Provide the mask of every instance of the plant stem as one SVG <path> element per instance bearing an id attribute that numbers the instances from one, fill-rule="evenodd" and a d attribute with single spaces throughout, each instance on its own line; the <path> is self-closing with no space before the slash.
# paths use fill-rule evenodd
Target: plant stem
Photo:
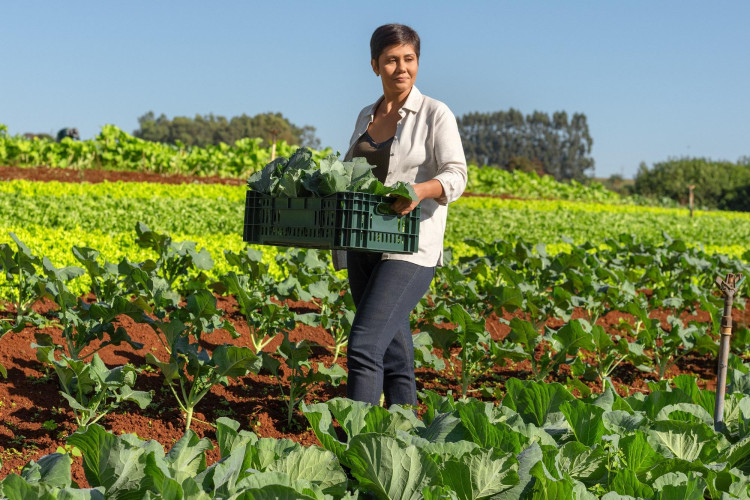
<path id="1" fill-rule="evenodd" d="M 333 364 L 335 364 L 337 360 L 340 353 L 340 350 L 342 346 L 343 345 L 338 342 L 336 342 L 335 345 L 334 356 L 333 360 Z"/>
<path id="2" fill-rule="evenodd" d="M 296 396 L 295 397 L 296 392 L 294 386 L 290 386 L 290 390 L 289 397 L 287 405 L 287 428 L 291 427 Z"/>
<path id="3" fill-rule="evenodd" d="M 467 350 L 465 344 L 461 350 L 461 361 L 462 365 L 461 374 L 461 385 L 462 397 L 466 397 L 468 389 L 469 382 L 467 354 L 466 355 Z"/>
<path id="4" fill-rule="evenodd" d="M 88 357 L 91 356 L 96 353 L 100 350 L 107 346 L 105 346 L 103 347 L 101 346 L 97 348 L 90 353 L 83 355 L 79 355 L 81 356 L 77 359 L 83 360 Z"/>
<path id="5" fill-rule="evenodd" d="M 191 425 L 193 414 L 193 407 L 189 407 L 186 411 L 186 424 L 185 431 L 189 430 Z"/>
<path id="6" fill-rule="evenodd" d="M 187 412 L 187 411 L 186 407 L 182 404 L 182 402 L 177 393 L 171 383 L 167 384 L 175 397 L 178 404 L 178 405 L 183 412 Z"/>
<path id="7" fill-rule="evenodd" d="M 167 345 L 162 339 L 160 333 L 159 335 L 158 331 L 156 337 L 165 349 L 167 352 L 167 353 L 171 355 L 171 350 Z"/>

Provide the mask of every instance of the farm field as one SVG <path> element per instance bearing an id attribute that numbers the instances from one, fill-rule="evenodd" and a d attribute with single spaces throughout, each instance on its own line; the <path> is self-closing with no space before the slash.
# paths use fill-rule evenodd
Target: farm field
<path id="1" fill-rule="evenodd" d="M 24 272 L 0 279 L 4 324 L 19 326 L 0 339 L 0 361 L 8 375 L 0 384 L 0 454 L 4 493 L 69 487 L 66 466 L 79 486 L 98 486 L 108 495 L 150 493 L 212 491 L 217 497 L 343 498 L 367 492 L 381 498 L 409 496 L 432 498 L 638 498 L 747 498 L 750 479 L 750 378 L 744 357 L 750 345 L 746 286 L 737 300 L 725 429 L 714 431 L 712 423 L 720 299 L 714 292 L 713 279 L 731 272 L 747 273 L 750 218 L 746 214 L 700 212 L 690 221 L 686 210 L 604 203 L 467 196 L 451 206 L 447 244 L 454 249 L 452 264 L 442 268 L 413 321 L 421 403 L 416 412 L 370 408 L 337 399 L 345 394 L 345 331 L 351 318 L 343 276 L 330 272 L 326 252 L 247 247 L 240 241 L 245 186 L 204 182 L 184 184 L 116 182 L 127 175 L 108 172 L 109 182 L 88 184 L 66 174 L 65 182 L 38 182 L 44 170 L 3 168 L 0 189 L 0 241 L 5 261 L 28 261 Z M 85 456 L 54 455 L 14 479 L 27 462 L 72 445 Z M 115 463 L 126 457 L 135 464 L 127 482 Z M 122 432 L 158 442 L 148 446 Z M 98 366 L 99 374 L 82 372 L 84 365 Z M 109 395 L 107 401 L 95 402 L 97 392 Z M 91 362 L 94 350 L 105 367 Z"/>
<path id="2" fill-rule="evenodd" d="M 226 249 L 237 251 L 244 246 L 240 238 L 245 190 L 238 180 L 221 180 L 233 184 L 205 184 L 205 178 L 167 176 L 166 180 L 199 180 L 201 184 L 123 183 L 116 180 L 132 178 L 133 172 L 82 171 L 86 175 L 96 175 L 93 181 L 106 180 L 104 172 L 111 181 L 93 183 L 62 182 L 30 182 L 17 178 L 25 176 L 32 179 L 54 177 L 65 170 L 59 169 L 34 170 L 7 167 L 0 174 L 0 178 L 11 179 L 0 186 L 1 200 L 0 241 L 8 241 L 8 230 L 26 238 L 45 233 L 46 237 L 40 239 L 39 251 L 60 265 L 74 263 L 66 251 L 72 245 L 63 243 L 64 238 L 100 249 L 107 258 L 116 261 L 123 255 L 137 251 L 130 235 L 137 222 L 143 222 L 153 229 L 169 233 L 176 239 L 187 239 L 207 248 L 214 255 Z M 558 200 L 525 200 L 465 196 L 450 208 L 446 243 L 459 256 L 472 252 L 462 241 L 480 235 L 486 240 L 519 238 L 532 243 L 544 242 L 551 252 L 569 249 L 566 239 L 576 244 L 587 242 L 599 244 L 622 233 L 631 234 L 640 241 L 651 243 L 663 241 L 663 232 L 694 245 L 701 245 L 710 253 L 720 253 L 738 258 L 747 250 L 744 244 L 750 237 L 750 214 L 728 212 L 697 212 L 694 219 L 689 219 L 687 210 L 615 204 Z M 165 213 L 176 215 L 164 218 Z"/>

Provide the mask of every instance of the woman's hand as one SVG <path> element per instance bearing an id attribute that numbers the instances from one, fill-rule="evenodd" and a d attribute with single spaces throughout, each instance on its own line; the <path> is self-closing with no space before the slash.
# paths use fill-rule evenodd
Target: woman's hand
<path id="1" fill-rule="evenodd" d="M 416 201 L 403 197 L 399 196 L 391 206 L 395 213 L 399 215 L 406 215 L 416 208 L 423 199 L 439 198 L 444 196 L 444 190 L 442 184 L 437 180 L 433 179 L 422 183 L 411 184 L 418 198 Z"/>
<path id="2" fill-rule="evenodd" d="M 418 206 L 421 201 L 421 199 L 414 201 L 406 197 L 398 196 L 395 202 L 391 206 L 391 207 L 397 215 L 405 215 L 411 212 Z"/>

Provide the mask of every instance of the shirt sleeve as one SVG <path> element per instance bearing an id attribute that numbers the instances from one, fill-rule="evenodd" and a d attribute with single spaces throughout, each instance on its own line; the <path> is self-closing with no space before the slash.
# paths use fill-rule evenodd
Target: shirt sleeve
<path id="1" fill-rule="evenodd" d="M 442 205 L 446 205 L 457 200 L 464 191 L 467 181 L 467 167 L 463 148 L 455 116 L 444 104 L 436 112 L 435 118 L 434 147 L 435 159 L 437 163 L 437 175 L 433 178 L 440 182 L 445 195 L 435 200 Z"/>

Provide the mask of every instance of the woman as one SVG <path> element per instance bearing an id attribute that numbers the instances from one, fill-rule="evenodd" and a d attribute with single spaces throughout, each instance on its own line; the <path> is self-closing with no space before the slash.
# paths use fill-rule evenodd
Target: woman
<path id="1" fill-rule="evenodd" d="M 388 254 L 352 251 L 335 253 L 334 262 L 337 268 L 347 267 L 356 313 L 350 334 L 347 352 L 348 377 L 347 394 L 349 398 L 377 405 L 383 392 L 386 404 L 417 405 L 412 339 L 409 318 L 411 312 L 429 288 L 437 265 L 442 265 L 443 239 L 447 215 L 447 204 L 456 200 L 463 192 L 466 182 L 466 163 L 455 117 L 445 104 L 422 95 L 414 85 L 419 65 L 420 41 L 416 32 L 407 26 L 389 23 L 376 29 L 370 41 L 372 70 L 382 83 L 383 96 L 360 112 L 346 158 L 365 157 L 374 167 L 373 172 L 386 186 L 402 181 L 411 183 L 419 201 L 399 197 L 392 205 L 397 214 L 407 214 L 419 205 L 421 209 L 419 248 L 415 254 Z"/>

